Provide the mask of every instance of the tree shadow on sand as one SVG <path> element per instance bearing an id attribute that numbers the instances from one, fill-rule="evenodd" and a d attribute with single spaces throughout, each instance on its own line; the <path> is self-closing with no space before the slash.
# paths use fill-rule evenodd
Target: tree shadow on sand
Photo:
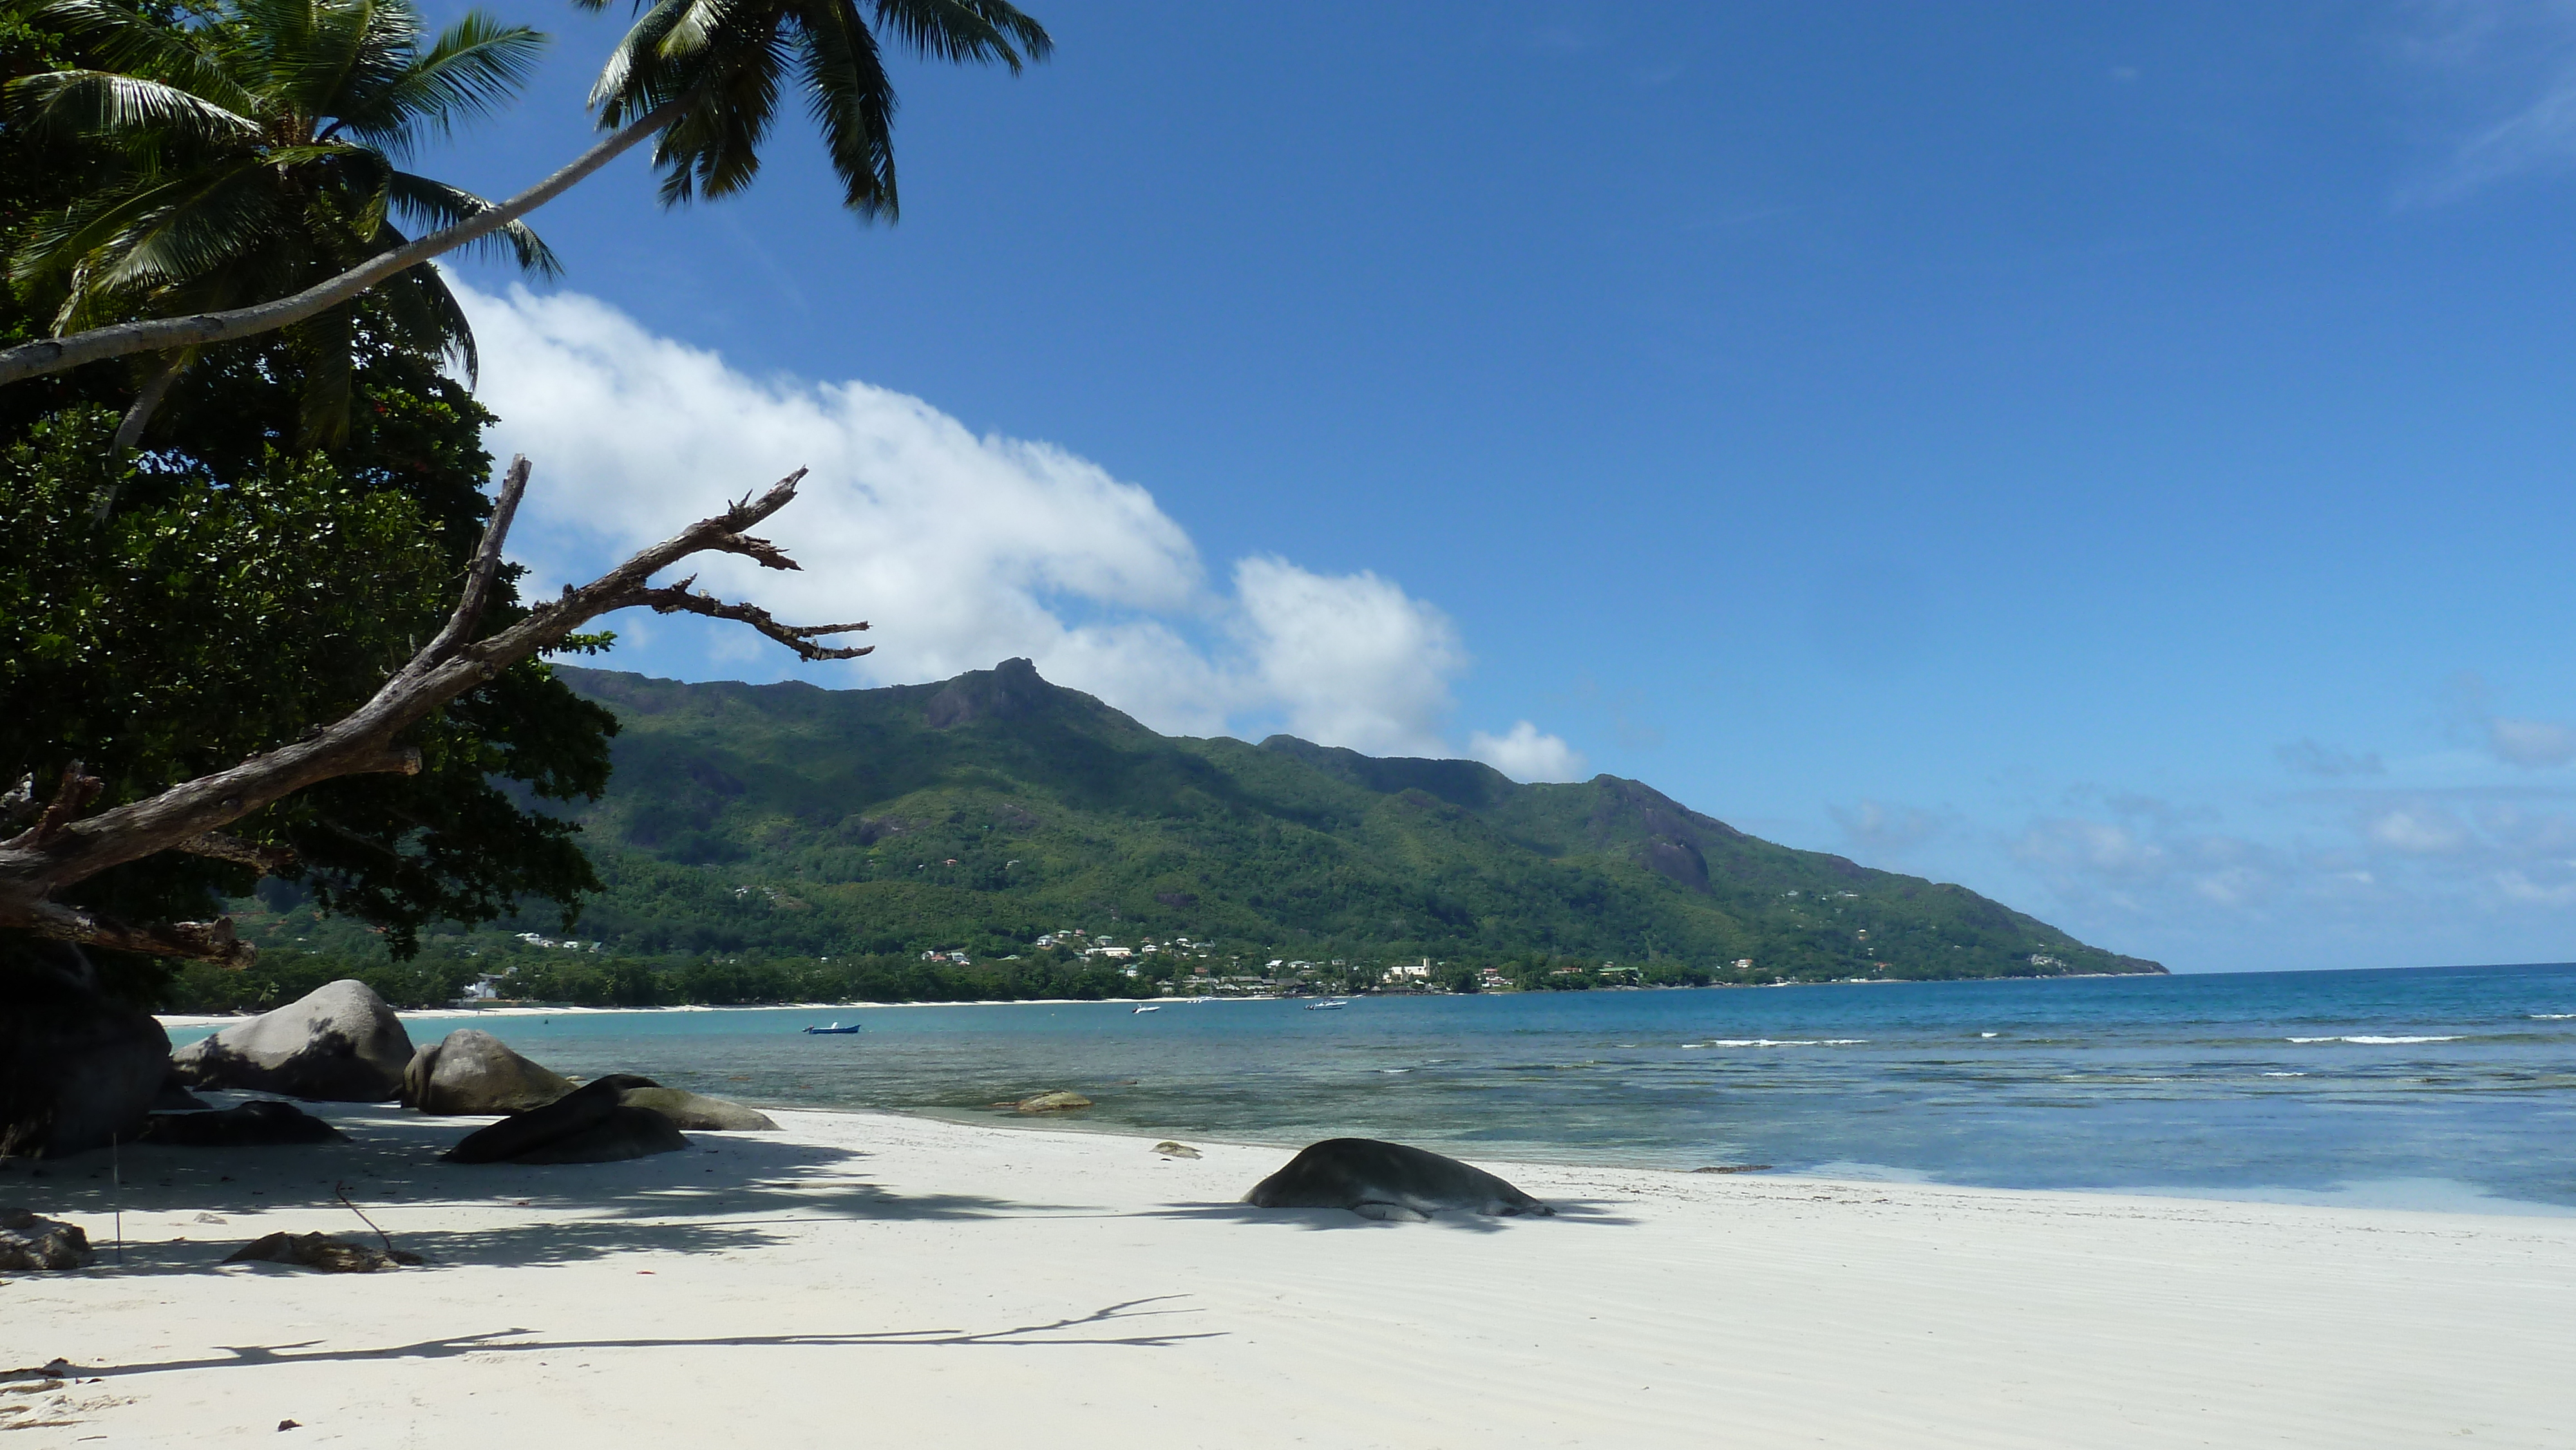
<path id="1" fill-rule="evenodd" d="M 147 1144 L 50 1160 L 0 1160 L 0 1206 L 82 1216 L 102 1250 L 96 1270 L 134 1274 L 204 1272 L 257 1232 L 318 1230 L 372 1241 L 374 1235 L 336 1196 L 340 1190 L 403 1248 L 425 1255 L 432 1266 L 560 1264 L 640 1249 L 702 1253 L 754 1248 L 778 1240 L 793 1224 L 817 1220 L 956 1221 L 1098 1210 L 963 1194 L 898 1194 L 870 1178 L 866 1152 L 764 1133 L 690 1133 L 691 1149 L 616 1163 L 543 1165 L 448 1163 L 438 1157 L 484 1119 L 424 1117 L 382 1105 L 308 1105 L 348 1134 L 345 1143 L 207 1150 Z M 97 1228 L 121 1209 L 139 1237 L 117 1254 Z M 421 1209 L 440 1209 L 441 1228 L 410 1227 Z M 471 1222 L 477 1208 L 492 1211 L 491 1228 Z M 149 1215 L 176 1216 L 175 1229 Z M 235 1095 L 207 1094 L 221 1107 Z M 255 1226 L 231 1218 L 257 1214 Z"/>
<path id="2" fill-rule="evenodd" d="M 1174 1302 L 1186 1296 L 1165 1295 L 1114 1303 L 1085 1315 L 985 1330 L 929 1329 L 861 1333 L 571 1339 L 536 1337 L 537 1331 L 513 1328 L 371 1348 L 317 1348 L 318 1340 L 268 1346 L 218 1346 L 218 1353 L 192 1358 L 100 1365 L 64 1365 L 59 1377 L 116 1379 L 151 1374 L 208 1369 L 416 1359 L 451 1359 L 471 1355 L 624 1349 L 693 1348 L 876 1347 L 1036 1348 L 1074 1346 L 1168 1347 L 1195 1340 L 1225 1337 L 1222 1331 L 1137 1330 L 1137 1321 L 1199 1312 Z"/>
<path id="3" fill-rule="evenodd" d="M 1462 1211 L 1442 1211 L 1431 1216 L 1427 1222 L 1375 1220 L 1345 1209 L 1265 1208 L 1240 1202 L 1171 1204 L 1142 1216 L 1166 1219 L 1237 1222 L 1304 1231 L 1360 1230 L 1444 1229 L 1455 1232 L 1496 1233 L 1519 1229 L 1540 1230 L 1555 1223 L 1629 1227 L 1640 1220 L 1610 1210 L 1611 1200 L 1553 1199 L 1547 1203 L 1554 1215 L 1492 1216 Z"/>

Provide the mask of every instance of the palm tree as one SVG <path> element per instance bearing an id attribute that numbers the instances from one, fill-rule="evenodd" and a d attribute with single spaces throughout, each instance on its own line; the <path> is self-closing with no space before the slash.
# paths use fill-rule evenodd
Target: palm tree
<path id="1" fill-rule="evenodd" d="M 647 139 L 653 139 L 666 205 L 730 194 L 751 182 L 782 91 L 792 83 L 821 131 L 850 209 L 864 219 L 894 219 L 900 211 L 890 142 L 896 99 L 882 60 L 881 33 L 934 60 L 1004 64 L 1013 72 L 1052 53 L 1052 40 L 1038 23 L 1003 0 L 872 0 L 873 25 L 855 0 L 638 0 L 639 17 L 604 67 L 590 98 L 607 137 L 554 175 L 506 202 L 464 215 L 432 234 L 388 249 L 288 297 L 186 315 L 99 326 L 0 351 L 0 385 L 130 354 L 208 345 L 297 324 L 447 251 L 489 238 Z M 13 85 L 12 93 L 41 97 L 46 76 Z M 68 6 L 101 5 L 106 0 L 59 0 L 44 13 Z M 607 0 L 573 0 L 584 8 L 601 9 Z"/>
<path id="2" fill-rule="evenodd" d="M 74 131 L 103 143 L 122 164 L 67 211 L 32 230 L 11 261 L 21 287 L 54 290 L 57 334 L 133 317 L 206 312 L 289 295 L 407 243 L 391 215 L 439 228 L 489 212 L 490 202 L 396 165 L 424 141 L 492 108 L 519 89 L 544 42 L 536 32 L 469 14 L 423 46 L 423 22 L 408 0 L 239 0 L 213 24 L 175 28 L 106 0 L 71 0 L 48 7 L 44 18 L 70 31 L 115 69 L 49 72 L 14 88 L 36 134 Z M 307 446 L 335 441 L 346 431 L 355 303 L 320 310 L 287 329 L 305 376 L 302 429 Z M 374 320 L 402 345 L 476 366 L 471 326 L 435 270 L 418 267 L 380 288 Z M 115 443 L 129 451 L 198 346 L 182 346 L 153 357 Z M 525 224 L 511 223 L 486 237 L 534 273 L 553 274 L 556 261 Z"/>

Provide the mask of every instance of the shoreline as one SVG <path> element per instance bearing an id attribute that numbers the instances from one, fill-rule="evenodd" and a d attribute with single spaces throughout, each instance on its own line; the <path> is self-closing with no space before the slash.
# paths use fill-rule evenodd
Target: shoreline
<path id="1" fill-rule="evenodd" d="M 1280 993 L 1137 997 L 983 999 L 936 1001 L 719 1004 L 660 1004 L 639 1006 L 531 1005 L 517 1002 L 489 1007 L 458 1006 L 395 1009 L 404 1020 L 455 1017 L 777 1011 L 842 1011 L 978 1007 L 1096 1005 L 1208 1005 L 1217 1003 L 1322 1000 L 1364 1001 L 1426 998 L 1457 999 L 1548 994 L 1509 989 L 1468 993 L 1441 992 L 1288 994 Z M 2032 976 L 1903 979 L 1860 978 L 1758 983 L 1710 983 L 1702 985 L 1600 986 L 1584 989 L 1588 993 L 1762 990 L 1785 988 L 1861 986 L 1922 986 L 1985 983 L 2154 979 L 2172 973 L 2064 973 Z M 258 1012 L 244 1011 L 227 1014 L 154 1014 L 166 1029 L 227 1025 L 256 1017 Z"/>
<path id="2" fill-rule="evenodd" d="M 691 1134 L 691 1151 L 608 1165 L 459 1167 L 433 1153 L 481 1121 L 320 1104 L 352 1143 L 226 1153 L 128 1147 L 119 1190 L 100 1156 L 0 1167 L 7 1200 L 82 1223 L 103 1245 L 98 1268 L 0 1281 L 0 1365 L 67 1360 L 73 1376 L 8 1396 L 67 1442 L 272 1445 L 285 1418 L 304 1440 L 381 1443 L 396 1412 L 408 1443 L 507 1436 L 569 1446 L 850 1438 L 855 1404 L 870 1439 L 1103 1446 L 1601 1446 L 1796 1445 L 2161 1447 L 2203 1443 L 2413 1447 L 2470 1433 L 2488 1447 L 2568 1444 L 2564 1325 L 2576 1308 L 2576 1222 L 1586 1166 L 1493 1165 L 1558 1216 L 1378 1224 L 1340 1210 L 1255 1210 L 1235 1201 L 1285 1150 L 1194 1139 L 1199 1159 L 1162 1158 L 1135 1136 L 855 1111 L 776 1110 L 781 1133 Z M 342 1276 L 217 1260 L 269 1230 L 369 1236 L 333 1195 L 339 1183 L 396 1244 L 428 1256 L 428 1268 Z M 104 1252 L 122 1202 L 125 1264 Z"/>

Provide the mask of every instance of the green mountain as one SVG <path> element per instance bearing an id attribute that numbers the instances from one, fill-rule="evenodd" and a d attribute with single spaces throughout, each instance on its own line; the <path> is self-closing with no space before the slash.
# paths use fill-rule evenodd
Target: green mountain
<path id="1" fill-rule="evenodd" d="M 1373 758 L 1280 735 L 1260 743 L 1161 736 L 1092 697 L 1045 682 L 1025 659 L 937 684 L 835 692 L 804 684 L 682 683 L 614 672 L 560 668 L 575 690 L 612 708 L 623 723 L 609 795 L 578 814 L 608 890 L 584 911 L 578 934 L 629 958 L 889 958 L 936 950 L 1038 961 L 1037 937 L 1071 927 L 1126 943 L 1190 938 L 1222 974 L 1282 958 L 1367 965 L 1429 957 L 1449 966 L 1559 971 L 1617 961 L 1659 980 L 1749 981 L 2161 972 L 2157 964 L 2114 955 L 1969 891 L 1759 841 L 1629 779 L 1524 786 L 1475 761 Z"/>

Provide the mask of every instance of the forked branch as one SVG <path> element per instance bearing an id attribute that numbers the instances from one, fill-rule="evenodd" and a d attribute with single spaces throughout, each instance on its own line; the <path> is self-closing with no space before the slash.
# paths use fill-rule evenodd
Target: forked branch
<path id="1" fill-rule="evenodd" d="M 700 553 L 731 553 L 776 570 L 799 567 L 779 546 L 743 532 L 791 503 L 804 469 L 632 556 L 600 577 L 536 607 L 515 624 L 480 639 L 475 636 L 499 573 L 504 544 L 529 480 L 528 462 L 512 461 L 447 625 L 357 710 L 291 744 L 93 816 L 79 816 L 103 788 L 75 762 L 61 774 L 41 811 L 36 810 L 33 775 L 0 798 L 0 819 L 35 817 L 35 823 L 0 843 L 0 926 L 59 940 L 166 956 L 240 964 L 252 951 L 233 936 L 230 922 L 130 925 L 60 902 L 60 894 L 113 867 L 172 850 L 277 870 L 292 862 L 292 853 L 226 835 L 225 828 L 289 795 L 331 779 L 366 773 L 417 773 L 421 754 L 398 739 L 435 710 L 558 644 L 602 615 L 637 606 L 742 622 L 813 662 L 869 654 L 869 647 L 818 644 L 817 640 L 867 629 L 867 623 L 809 626 L 783 625 L 759 607 L 694 591 L 695 575 L 669 587 L 650 584 L 653 574 Z"/>

